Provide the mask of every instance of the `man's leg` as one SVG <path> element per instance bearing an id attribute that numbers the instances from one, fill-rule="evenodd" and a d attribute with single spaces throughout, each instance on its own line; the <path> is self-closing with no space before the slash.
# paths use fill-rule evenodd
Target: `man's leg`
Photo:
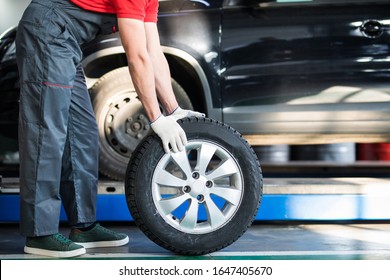
<path id="1" fill-rule="evenodd" d="M 67 132 L 68 114 L 71 101 L 71 90 L 75 73 L 74 61 L 81 59 L 81 51 L 72 49 L 68 44 L 73 42 L 72 37 L 66 28 L 66 23 L 53 12 L 54 2 L 32 2 L 26 10 L 18 28 L 16 43 L 18 64 L 21 88 L 20 99 L 19 126 L 20 174 L 20 204 L 21 214 L 20 225 L 21 233 L 27 237 L 24 251 L 28 253 L 56 257 L 72 257 L 85 253 L 85 248 L 72 242 L 58 233 L 59 218 L 61 203 L 59 192 L 63 151 L 65 145 Z"/>
<path id="2" fill-rule="evenodd" d="M 69 113 L 68 134 L 63 157 L 63 162 L 61 188 L 61 196 L 65 210 L 67 214 L 69 222 L 73 227 L 69 238 L 73 241 L 87 248 L 121 246 L 127 244 L 129 240 L 127 235 L 109 230 L 96 223 L 96 209 L 98 174 L 98 153 L 99 149 L 98 136 L 98 130 L 95 117 L 88 92 L 85 82 L 82 66 L 80 64 L 77 68 L 77 73 L 72 92 L 71 104 Z"/>
<path id="3" fill-rule="evenodd" d="M 69 108 L 71 104 L 71 90 L 76 71 L 75 62 L 81 59 L 81 50 L 73 48 L 77 43 L 66 28 L 66 23 L 54 13 L 52 7 L 34 3 L 29 6 L 19 26 L 17 40 L 17 56 L 21 85 L 19 124 L 20 172 L 21 194 L 21 233 L 26 236 L 40 236 L 54 234 L 58 232 L 59 215 L 61 202 L 59 192 L 61 174 L 62 158 L 66 140 Z M 54 20 L 58 26 L 53 26 Z M 57 28 L 64 25 L 64 29 Z"/>
<path id="4" fill-rule="evenodd" d="M 82 66 L 80 64 L 77 68 L 76 78 L 72 90 L 71 101 L 69 113 L 67 138 L 62 161 L 61 192 L 61 196 L 70 225 L 83 224 L 91 224 L 96 221 L 96 207 L 98 176 L 98 153 L 99 149 L 98 140 L 98 131 L 95 116 L 93 111 L 89 94 L 86 85 Z"/>

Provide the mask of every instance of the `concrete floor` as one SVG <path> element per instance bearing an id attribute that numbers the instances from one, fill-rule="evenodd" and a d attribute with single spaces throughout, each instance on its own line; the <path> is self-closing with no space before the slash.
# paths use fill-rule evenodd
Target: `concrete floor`
<path id="1" fill-rule="evenodd" d="M 223 250 L 202 256 L 194 257 L 179 256 L 160 247 L 151 241 L 132 223 L 107 223 L 103 224 L 111 229 L 127 233 L 130 238 L 129 244 L 123 247 L 109 248 L 88 249 L 86 254 L 78 258 L 89 259 L 190 259 L 252 259 L 277 260 L 390 260 L 390 223 L 385 223 L 323 224 L 290 224 L 285 223 L 273 224 L 255 222 L 239 240 Z M 23 254 L 24 238 L 19 235 L 17 224 L 0 224 L 0 259 L 30 259 L 43 258 L 32 255 Z M 62 224 L 59 231 L 68 236 L 69 228 Z"/>

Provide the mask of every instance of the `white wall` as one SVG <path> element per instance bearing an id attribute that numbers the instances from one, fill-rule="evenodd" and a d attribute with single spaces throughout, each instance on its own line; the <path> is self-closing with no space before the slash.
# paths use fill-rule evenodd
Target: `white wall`
<path id="1" fill-rule="evenodd" d="M 0 34 L 1 34 L 6 30 L 12 26 L 13 26 L 17 25 L 24 11 L 24 10 L 31 1 L 32 0 L 0 0 Z"/>

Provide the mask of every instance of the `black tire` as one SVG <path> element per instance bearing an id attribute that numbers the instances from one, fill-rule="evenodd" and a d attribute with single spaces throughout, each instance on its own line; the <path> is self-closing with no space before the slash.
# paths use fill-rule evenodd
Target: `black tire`
<path id="1" fill-rule="evenodd" d="M 133 151 L 140 142 L 150 131 L 149 121 L 136 93 L 127 67 L 123 67 L 114 70 L 106 74 L 98 80 L 90 90 L 91 99 L 97 121 L 99 133 L 99 171 L 106 176 L 116 180 L 124 180 L 127 165 Z M 172 85 L 177 101 L 182 108 L 193 109 L 192 104 L 188 96 L 181 86 L 172 79 Z"/>
<path id="2" fill-rule="evenodd" d="M 134 152 L 126 171 L 125 190 L 128 207 L 135 222 L 147 237 L 162 247 L 182 255 L 201 255 L 222 249 L 236 241 L 247 229 L 252 223 L 257 213 L 262 196 L 263 179 L 259 162 L 254 151 L 238 132 L 223 123 L 205 118 L 188 118 L 178 121 L 186 132 L 188 140 L 185 151 L 177 153 L 165 154 L 159 137 L 153 134 L 144 139 Z"/>

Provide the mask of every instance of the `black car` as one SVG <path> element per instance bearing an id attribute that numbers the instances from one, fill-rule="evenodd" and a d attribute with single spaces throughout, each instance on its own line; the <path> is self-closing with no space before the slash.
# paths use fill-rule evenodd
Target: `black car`
<path id="1" fill-rule="evenodd" d="M 181 106 L 204 112 L 211 118 L 225 122 L 241 132 L 252 145 L 345 142 L 375 142 L 390 141 L 390 0 L 224 0 L 165 0 L 160 2 L 158 23 L 162 45 L 170 66 L 175 93 Z M 100 166 L 101 172 L 114 178 L 122 179 L 129 158 L 135 147 L 150 130 L 148 121 L 129 78 L 126 59 L 118 34 L 100 37 L 83 47 L 85 58 L 83 62 L 100 132 Z M 13 41 L 17 30 L 11 29 L 1 37 L 0 54 L 1 133 L 3 137 L 16 137 L 17 121 L 18 80 Z"/>

